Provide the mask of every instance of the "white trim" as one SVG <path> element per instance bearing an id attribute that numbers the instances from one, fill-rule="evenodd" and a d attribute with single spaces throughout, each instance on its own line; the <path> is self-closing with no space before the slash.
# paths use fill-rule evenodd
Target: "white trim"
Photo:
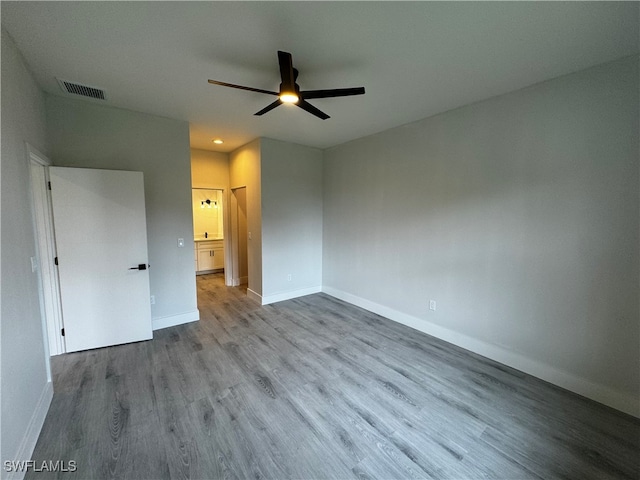
<path id="1" fill-rule="evenodd" d="M 2 460 L 10 460 L 23 461 L 30 460 L 46 418 L 53 396 L 53 384 L 49 380 L 44 386 L 37 404 L 18 448 L 15 458 Z M 7 473 L 6 480 L 22 480 L 26 472 L 13 471 Z"/>
<path id="2" fill-rule="evenodd" d="M 248 288 L 247 291 L 247 297 L 257 302 L 261 305 L 263 304 L 262 301 L 262 296 L 254 291 Z"/>
<path id="3" fill-rule="evenodd" d="M 398 311 L 371 301 L 328 286 L 322 286 L 322 292 L 407 326 L 506 365 L 593 400 L 636 417 L 640 418 L 640 402 L 636 396 L 601 385 L 538 361 L 524 356 L 516 352 L 476 339 L 416 317 Z"/>
<path id="4" fill-rule="evenodd" d="M 205 270 L 198 270 L 195 272 L 196 276 L 201 275 L 206 275 L 216 273 L 223 273 L 224 268 L 215 268 L 217 269 Z"/>
<path id="5" fill-rule="evenodd" d="M 290 291 L 280 293 L 272 295 L 264 296 L 262 298 L 262 305 L 266 305 L 295 298 L 313 294 L 318 293 L 322 291 L 322 287 L 316 286 L 317 287 L 312 287 Z"/>
<path id="6" fill-rule="evenodd" d="M 25 142 L 29 158 L 28 159 L 34 161 L 44 167 L 52 166 L 52 162 L 43 154 L 37 149 L 27 142 Z"/>
<path id="7" fill-rule="evenodd" d="M 49 356 L 61 354 L 66 352 L 65 342 L 61 334 L 63 323 L 59 282 L 57 269 L 54 264 L 56 250 L 51 200 L 51 194 L 46 185 L 49 179 L 49 169 L 51 162 L 45 155 L 27 142 L 25 142 L 29 172 L 33 223 L 36 236 L 36 256 L 38 260 L 38 276 L 41 316 L 43 325 L 43 334 L 48 339 L 45 343 L 45 351 L 47 359 L 47 378 L 51 380 Z"/>
<path id="8" fill-rule="evenodd" d="M 229 230 L 227 236 L 228 237 L 227 242 L 229 246 L 229 252 L 225 254 L 229 264 L 227 268 L 229 276 L 231 279 L 231 286 L 240 286 L 239 275 L 239 266 L 238 226 L 238 220 L 237 209 L 238 209 L 236 193 L 234 188 L 229 188 Z"/>
<path id="9" fill-rule="evenodd" d="M 224 266 L 225 286 L 232 286 L 233 280 L 232 257 L 231 236 L 232 238 L 231 229 L 230 213 L 231 202 L 230 198 L 231 194 L 230 188 L 227 186 L 223 191 L 224 199 L 222 209 L 223 207 L 223 224 L 224 246 Z"/>
<path id="10" fill-rule="evenodd" d="M 193 311 L 180 314 L 167 316 L 163 317 L 157 317 L 152 319 L 152 330 L 157 330 L 170 327 L 192 322 L 199 321 L 200 317 L 199 311 L 197 309 Z"/>

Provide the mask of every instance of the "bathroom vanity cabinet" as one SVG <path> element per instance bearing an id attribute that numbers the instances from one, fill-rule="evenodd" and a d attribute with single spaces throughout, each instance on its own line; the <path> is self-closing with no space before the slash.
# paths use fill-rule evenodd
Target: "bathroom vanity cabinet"
<path id="1" fill-rule="evenodd" d="M 205 240 L 195 241 L 195 267 L 197 273 L 207 273 L 214 270 L 224 269 L 224 248 L 222 239 L 217 239 L 215 240 Z"/>

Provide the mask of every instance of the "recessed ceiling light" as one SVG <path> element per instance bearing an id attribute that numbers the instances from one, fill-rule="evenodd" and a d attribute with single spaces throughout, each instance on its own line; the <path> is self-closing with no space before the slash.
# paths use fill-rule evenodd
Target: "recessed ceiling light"
<path id="1" fill-rule="evenodd" d="M 223 144 L 223 140 L 222 140 L 218 138 L 211 140 L 214 142 L 212 143 L 219 144 Z"/>

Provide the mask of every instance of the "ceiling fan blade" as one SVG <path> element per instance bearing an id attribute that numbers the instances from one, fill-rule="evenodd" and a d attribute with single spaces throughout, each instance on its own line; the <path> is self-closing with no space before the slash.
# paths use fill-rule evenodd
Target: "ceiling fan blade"
<path id="1" fill-rule="evenodd" d="M 291 54 L 287 52 L 278 51 L 278 59 L 279 63 L 282 86 L 282 91 L 291 92 L 295 92 L 295 78 Z"/>
<path id="2" fill-rule="evenodd" d="M 301 98 L 295 105 L 312 114 L 323 120 L 330 118 L 330 116 L 320 110 L 312 105 Z"/>
<path id="3" fill-rule="evenodd" d="M 363 95 L 365 91 L 364 87 L 357 87 L 353 88 L 331 89 L 323 90 L 319 90 L 301 91 L 300 94 L 303 99 L 323 98 L 340 97 L 344 96 Z"/>
<path id="4" fill-rule="evenodd" d="M 213 80 L 209 79 L 208 82 L 209 83 L 217 85 L 229 87 L 243 90 L 266 94 L 279 96 L 280 95 L 276 92 L 269 91 L 255 88 L 238 85 Z"/>
<path id="5" fill-rule="evenodd" d="M 278 99 L 264 108 L 258 112 L 253 115 L 257 116 L 260 116 L 272 110 L 282 104 L 282 100 Z"/>

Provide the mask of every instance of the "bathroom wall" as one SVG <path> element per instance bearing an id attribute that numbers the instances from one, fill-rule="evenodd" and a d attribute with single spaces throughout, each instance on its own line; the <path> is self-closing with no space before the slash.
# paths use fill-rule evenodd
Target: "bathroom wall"
<path id="1" fill-rule="evenodd" d="M 192 201 L 194 232 L 194 240 L 211 239 L 224 239 L 224 216 L 223 214 L 225 205 L 223 200 L 224 194 L 223 190 L 218 190 L 195 188 L 192 191 Z"/>

